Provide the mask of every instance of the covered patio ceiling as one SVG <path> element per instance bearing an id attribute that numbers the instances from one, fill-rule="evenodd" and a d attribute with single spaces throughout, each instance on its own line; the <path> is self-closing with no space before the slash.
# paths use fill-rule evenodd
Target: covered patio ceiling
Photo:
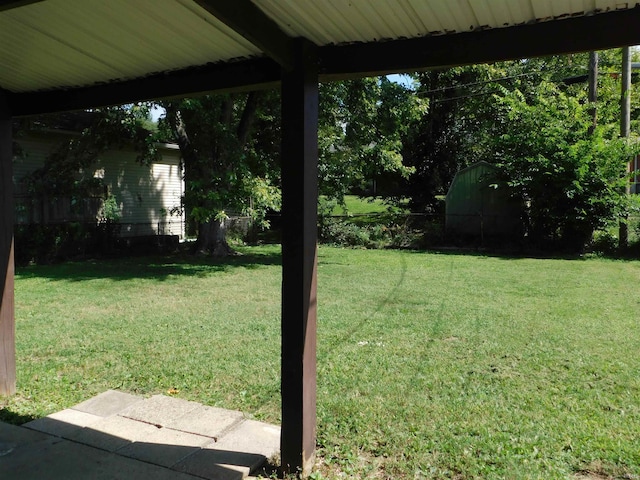
<path id="1" fill-rule="evenodd" d="M 609 48 L 640 44 L 640 3 L 613 0 L 0 0 L 0 394 L 12 394 L 16 387 L 13 236 L 12 117 L 133 102 L 148 99 L 282 86 L 282 190 L 283 194 L 282 277 L 282 418 L 281 459 L 284 467 L 293 471 L 312 467 L 315 447 L 316 364 L 317 190 L 317 130 L 319 81 Z"/>
<path id="2" fill-rule="evenodd" d="M 14 116 L 125 103 L 139 100 L 201 93 L 273 87 L 280 81 L 281 67 L 292 68 L 292 39 L 302 37 L 316 45 L 320 80 L 416 70 L 640 44 L 640 9 L 635 1 L 603 0 L 221 0 L 0 0 L 0 89 L 9 92 L 8 101 Z"/>

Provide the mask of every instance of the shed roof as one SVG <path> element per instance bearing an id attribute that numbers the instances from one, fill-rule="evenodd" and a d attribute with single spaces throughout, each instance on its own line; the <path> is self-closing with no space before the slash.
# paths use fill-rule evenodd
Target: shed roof
<path id="1" fill-rule="evenodd" d="M 245 89 L 278 84 L 281 66 L 292 67 L 292 38 L 304 37 L 317 45 L 321 78 L 327 79 L 474 63 L 636 44 L 640 43 L 640 9 L 636 3 L 610 0 L 233 0 L 0 0 L 0 88 L 9 92 L 13 115 L 77 108 L 142 99 L 219 90 Z"/>

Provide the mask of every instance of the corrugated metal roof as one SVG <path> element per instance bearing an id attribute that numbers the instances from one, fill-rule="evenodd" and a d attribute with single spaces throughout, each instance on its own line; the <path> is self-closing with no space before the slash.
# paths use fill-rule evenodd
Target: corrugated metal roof
<path id="1" fill-rule="evenodd" d="M 0 12 L 0 87 L 15 93 L 85 86 L 143 77 L 153 74 L 237 59 L 264 56 L 260 49 L 191 0 L 48 0 Z M 553 19 L 635 7 L 637 2 L 621 2 L 617 0 L 252 0 L 253 4 L 275 21 L 286 34 L 292 37 L 305 37 L 320 46 L 335 45 L 458 33 L 532 23 Z"/>

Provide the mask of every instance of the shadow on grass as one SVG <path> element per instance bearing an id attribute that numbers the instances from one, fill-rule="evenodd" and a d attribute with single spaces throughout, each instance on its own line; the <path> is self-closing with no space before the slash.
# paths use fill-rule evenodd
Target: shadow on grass
<path id="1" fill-rule="evenodd" d="M 414 250 L 415 253 L 429 253 L 456 256 L 462 256 L 489 257 L 507 260 L 530 259 L 538 259 L 577 260 L 585 260 L 589 255 L 577 253 L 549 252 L 537 251 L 505 250 L 486 248 L 456 247 L 433 247 L 422 251 Z"/>
<path id="2" fill-rule="evenodd" d="M 107 278 L 117 280 L 146 279 L 155 279 L 159 281 L 164 281 L 173 276 L 206 276 L 213 273 L 228 272 L 238 268 L 255 269 L 275 265 L 281 265 L 281 257 L 280 253 L 257 254 L 241 255 L 223 258 L 201 257 L 183 254 L 156 256 L 128 257 L 112 259 L 97 259 L 64 263 L 52 265 L 42 265 L 22 267 L 16 269 L 16 278 L 46 278 L 51 280 L 80 281 Z"/>
<path id="3" fill-rule="evenodd" d="M 532 250 L 507 250 L 475 248 L 456 248 L 444 247 L 442 248 L 433 248 L 423 251 L 424 252 L 449 255 L 489 257 L 507 260 L 529 259 L 552 260 L 562 260 L 583 261 L 592 258 L 599 258 L 611 260 L 626 261 L 635 261 L 640 260 L 640 249 L 636 248 L 632 249 L 630 248 L 622 252 L 605 252 L 607 253 L 589 251 L 582 253 L 574 253 Z"/>
<path id="4" fill-rule="evenodd" d="M 6 408 L 0 408 L 0 422 L 2 422 L 14 425 L 21 425 L 36 419 L 37 417 L 33 415 L 25 415 L 14 412 Z"/>

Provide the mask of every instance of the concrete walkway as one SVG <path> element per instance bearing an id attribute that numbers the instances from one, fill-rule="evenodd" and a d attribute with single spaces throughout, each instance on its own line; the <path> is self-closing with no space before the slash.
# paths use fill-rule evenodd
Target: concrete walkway
<path id="1" fill-rule="evenodd" d="M 128 479 L 145 480 L 184 480 L 205 479 L 212 480 L 243 479 L 263 465 L 266 460 L 278 454 L 280 434 L 279 427 L 247 419 L 239 412 L 204 406 L 197 403 L 161 395 L 157 395 L 147 399 L 121 392 L 110 390 L 71 408 L 28 423 L 21 427 L 0 423 L 0 479 L 5 480 L 85 480 Z"/>

